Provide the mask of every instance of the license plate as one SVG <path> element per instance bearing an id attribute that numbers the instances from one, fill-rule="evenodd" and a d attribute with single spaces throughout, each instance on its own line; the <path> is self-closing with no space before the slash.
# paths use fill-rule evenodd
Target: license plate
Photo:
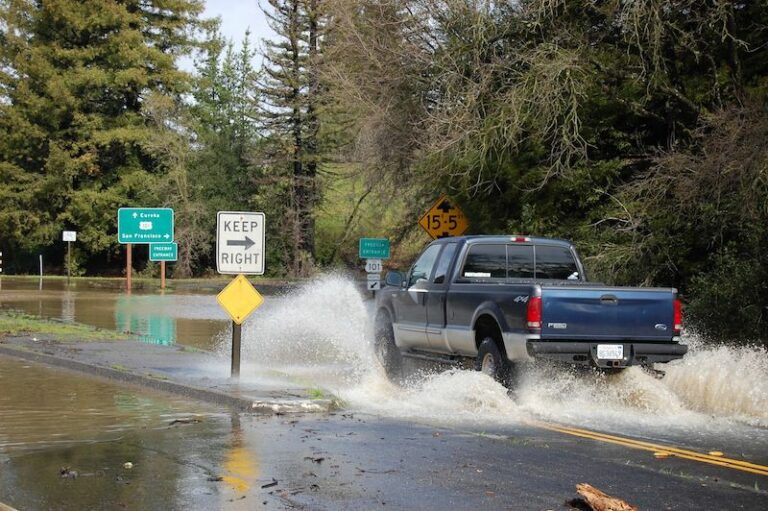
<path id="1" fill-rule="evenodd" d="M 597 345 L 597 358 L 600 359 L 619 360 L 623 358 L 623 345 Z"/>

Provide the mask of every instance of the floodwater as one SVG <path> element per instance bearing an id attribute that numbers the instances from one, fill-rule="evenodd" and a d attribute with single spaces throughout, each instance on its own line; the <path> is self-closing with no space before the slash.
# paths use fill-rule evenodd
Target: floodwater
<path id="1" fill-rule="evenodd" d="M 221 343 L 229 340 L 230 322 L 227 315 L 216 302 L 215 291 L 204 293 L 185 290 L 177 292 L 139 289 L 127 294 L 119 289 L 104 287 L 100 280 L 74 279 L 70 285 L 60 279 L 43 279 L 41 284 L 37 279 L 2 277 L 0 281 L 0 308 L 16 310 L 38 316 L 89 325 L 105 329 L 135 334 L 145 342 L 167 345 L 180 344 L 213 351 Z"/>
<path id="2" fill-rule="evenodd" d="M 37 365 L 29 365 L 17 360 L 0 358 L 0 501 L 21 509 L 221 509 L 222 503 L 242 494 L 243 488 L 252 486 L 259 476 L 259 448 L 243 438 L 238 418 L 199 403 L 110 383 L 99 379 Z"/>
<path id="3" fill-rule="evenodd" d="M 682 360 L 659 366 L 667 372 L 662 380 L 634 367 L 616 375 L 570 370 L 541 363 L 525 366 L 519 386 L 513 395 L 484 375 L 468 370 L 414 372 L 405 386 L 394 385 L 385 378 L 371 348 L 373 302 L 363 299 L 355 283 L 341 276 L 327 275 L 283 296 L 270 296 L 243 326 L 243 362 L 250 372 L 241 373 L 241 380 L 257 379 L 262 371 L 285 376 L 286 381 L 324 388 L 343 399 L 351 409 L 412 420 L 503 429 L 505 424 L 545 420 L 658 439 L 681 438 L 711 446 L 713 439 L 729 437 L 747 450 L 768 449 L 768 354 L 763 347 L 707 344 L 694 336 L 685 337 L 691 352 Z M 131 296 L 86 286 L 71 289 L 26 288 L 6 277 L 0 292 L 0 306 L 135 333 L 150 341 L 161 339 L 216 351 L 228 356 L 230 324 L 212 294 L 135 292 Z"/>

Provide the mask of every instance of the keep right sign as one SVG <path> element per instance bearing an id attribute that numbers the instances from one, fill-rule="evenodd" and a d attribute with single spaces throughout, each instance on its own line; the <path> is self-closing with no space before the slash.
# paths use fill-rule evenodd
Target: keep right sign
<path id="1" fill-rule="evenodd" d="M 447 196 L 443 194 L 419 220 L 419 225 L 434 239 L 452 236 L 460 236 L 468 229 L 469 224 L 464 214 L 458 207 L 453 204 Z"/>
<path id="2" fill-rule="evenodd" d="M 216 240 L 217 262 L 217 272 L 224 274 L 245 274 L 264 275 L 265 227 L 265 215 L 261 212 L 235 212 L 219 211 L 217 215 L 217 236 Z"/>

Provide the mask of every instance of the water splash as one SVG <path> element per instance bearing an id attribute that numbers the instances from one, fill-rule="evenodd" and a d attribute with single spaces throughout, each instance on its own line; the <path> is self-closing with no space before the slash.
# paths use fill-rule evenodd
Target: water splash
<path id="1" fill-rule="evenodd" d="M 691 410 L 714 416 L 730 418 L 753 426 L 768 427 L 768 353 L 765 348 L 750 346 L 708 346 L 702 343 L 691 345 L 691 351 L 681 360 L 666 367 L 666 375 L 663 382 L 668 389 L 680 398 L 681 402 Z"/>
<path id="2" fill-rule="evenodd" d="M 768 354 L 765 349 L 752 347 L 712 346 L 692 337 L 688 340 L 691 351 L 684 359 L 660 366 L 668 374 L 660 380 L 639 368 L 633 367 L 614 375 L 570 369 L 539 362 L 525 366 L 514 396 L 508 396 L 506 389 L 486 376 L 473 371 L 457 370 L 416 375 L 403 387 L 388 381 L 374 355 L 371 343 L 373 304 L 365 301 L 354 282 L 339 275 L 326 275 L 288 295 L 258 320 L 258 330 L 245 331 L 244 358 L 285 374 L 294 380 L 326 388 L 345 400 L 351 408 L 392 416 L 455 422 L 502 424 L 526 418 L 543 418 L 560 422 L 599 426 L 608 424 L 638 427 L 726 428 L 733 422 L 768 428 Z"/>
<path id="3" fill-rule="evenodd" d="M 288 294 L 273 307 L 265 307 L 251 328 L 244 329 L 243 356 L 245 360 L 306 379 L 315 377 L 327 384 L 336 376 L 344 386 L 354 383 L 374 368 L 375 361 L 371 344 L 371 328 L 368 309 L 356 285 L 350 280 L 341 276 L 331 274 L 322 277 Z"/>
<path id="4" fill-rule="evenodd" d="M 417 378 L 413 378 L 404 386 L 393 384 L 382 374 L 372 374 L 367 377 L 357 386 L 341 390 L 340 396 L 354 408 L 391 417 L 414 419 L 425 419 L 442 423 L 457 424 L 486 424 L 499 425 L 522 419 L 522 415 L 517 404 L 509 398 L 507 389 L 486 375 L 475 371 L 454 370 L 438 373 L 426 373 Z"/>

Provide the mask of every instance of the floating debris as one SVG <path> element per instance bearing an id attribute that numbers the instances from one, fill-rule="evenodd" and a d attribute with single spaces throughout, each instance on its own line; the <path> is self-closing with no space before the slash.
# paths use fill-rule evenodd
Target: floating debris
<path id="1" fill-rule="evenodd" d="M 78 471 L 74 470 L 73 470 L 69 467 L 62 467 L 59 472 L 59 474 L 61 478 L 65 478 L 74 479 L 78 477 L 79 475 Z"/>
<path id="2" fill-rule="evenodd" d="M 198 423 L 202 422 L 198 419 L 194 418 L 179 418 L 181 419 L 176 419 L 172 420 L 169 424 L 169 426 L 172 426 L 176 424 L 191 424 Z"/>
<path id="3" fill-rule="evenodd" d="M 272 478 L 272 482 L 265 484 L 261 486 L 262 489 L 267 488 L 273 487 L 277 485 L 278 485 L 278 481 L 276 479 Z"/>
<path id="4" fill-rule="evenodd" d="M 573 500 L 566 503 L 568 505 L 580 509 L 584 509 L 584 505 L 593 511 L 640 511 L 638 508 L 620 499 L 608 495 L 596 488 L 586 483 L 581 483 L 576 485 L 576 491 L 583 498 Z"/>

